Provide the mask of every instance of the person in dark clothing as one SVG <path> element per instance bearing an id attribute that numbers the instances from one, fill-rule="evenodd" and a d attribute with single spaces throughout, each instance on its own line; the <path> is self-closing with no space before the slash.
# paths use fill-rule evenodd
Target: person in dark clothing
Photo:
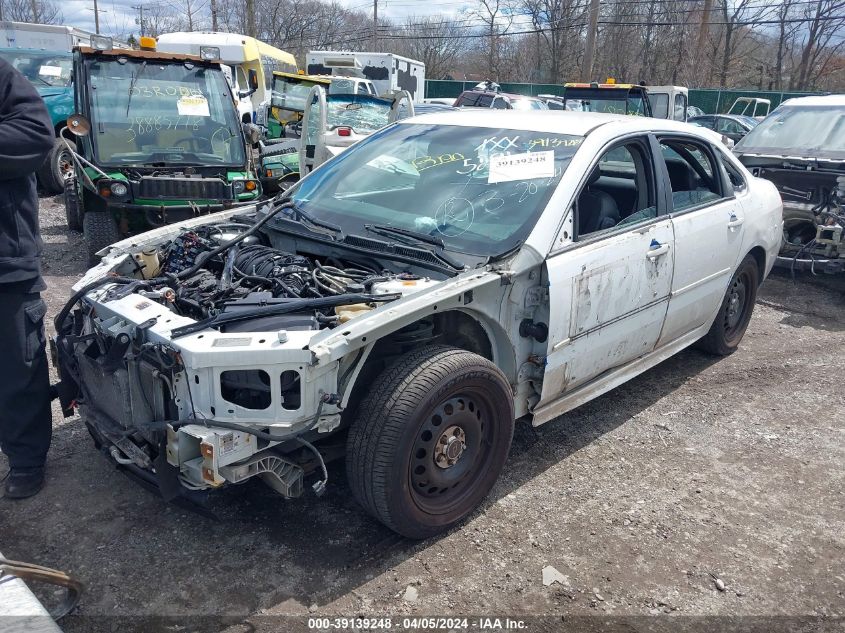
<path id="1" fill-rule="evenodd" d="M 30 82 L 4 60 L 0 59 L 0 355 L 0 449 L 8 458 L 10 469 L 5 481 L 5 497 L 24 498 L 37 493 L 43 485 L 45 463 L 52 430 L 49 377 L 45 345 L 44 324 L 46 306 L 39 293 L 46 288 L 40 270 L 42 243 L 39 232 L 35 171 L 44 161 L 54 143 L 52 124 L 44 103 Z"/>

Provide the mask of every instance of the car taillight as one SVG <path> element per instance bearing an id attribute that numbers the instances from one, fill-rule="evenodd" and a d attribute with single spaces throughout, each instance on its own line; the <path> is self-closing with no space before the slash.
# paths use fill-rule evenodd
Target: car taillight
<path id="1" fill-rule="evenodd" d="M 338 127 L 336 131 L 337 131 L 337 135 L 343 137 L 350 137 L 352 134 L 352 129 L 348 127 Z"/>

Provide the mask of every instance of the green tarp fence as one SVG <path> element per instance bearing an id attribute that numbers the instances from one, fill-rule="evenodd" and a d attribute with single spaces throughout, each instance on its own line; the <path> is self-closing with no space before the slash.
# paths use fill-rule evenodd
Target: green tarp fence
<path id="1" fill-rule="evenodd" d="M 766 98 L 770 100 L 772 109 L 776 107 L 783 101 L 790 98 L 804 96 L 817 93 L 784 92 L 776 91 L 734 90 L 707 89 L 689 89 L 689 105 L 699 107 L 706 113 L 726 113 L 738 97 Z M 426 80 L 426 98 L 456 98 L 462 91 L 474 89 L 478 82 L 471 81 Z M 500 90 L 506 92 L 534 96 L 541 94 L 562 94 L 564 86 L 555 84 L 509 83 L 502 83 Z"/>

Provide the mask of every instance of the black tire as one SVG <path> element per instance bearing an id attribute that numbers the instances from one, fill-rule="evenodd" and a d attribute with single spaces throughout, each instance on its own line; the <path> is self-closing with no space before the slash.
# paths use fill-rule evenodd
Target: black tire
<path id="1" fill-rule="evenodd" d="M 71 141 L 67 141 L 57 138 L 52 149 L 47 158 L 38 171 L 37 175 L 40 182 L 45 191 L 54 194 L 58 194 L 63 192 L 67 174 L 72 174 L 74 166 L 68 147 L 69 144 L 71 150 L 76 151 L 76 145 Z"/>
<path id="2" fill-rule="evenodd" d="M 64 181 L 64 201 L 67 225 L 72 230 L 79 232 L 83 229 L 82 211 L 77 188 L 77 181 L 73 176 Z"/>
<path id="3" fill-rule="evenodd" d="M 83 233 L 90 264 L 95 265 L 99 260 L 96 253 L 107 246 L 121 239 L 117 224 L 115 220 L 110 213 L 99 211 L 89 211 L 84 214 L 82 220 Z"/>
<path id="4" fill-rule="evenodd" d="M 469 515 L 490 491 L 505 463 L 513 436 L 514 414 L 512 390 L 503 373 L 491 362 L 478 355 L 453 347 L 433 346 L 408 353 L 377 377 L 359 406 L 347 440 L 346 466 L 349 483 L 355 497 L 367 511 L 393 530 L 406 537 L 420 539 L 442 532 Z"/>
<path id="5" fill-rule="evenodd" d="M 279 148 L 273 149 L 273 145 L 265 146 L 265 147 L 259 156 L 259 160 L 270 157 L 287 154 L 293 154 L 297 153 L 297 150 L 291 151 L 291 147 Z M 287 138 L 282 140 L 288 140 Z"/>
<path id="6" fill-rule="evenodd" d="M 756 299 L 759 284 L 760 272 L 753 256 L 747 255 L 742 261 L 731 279 L 721 306 L 715 320 L 707 334 L 697 342 L 697 347 L 714 355 L 725 356 L 732 354 L 737 349 L 750 321 Z"/>

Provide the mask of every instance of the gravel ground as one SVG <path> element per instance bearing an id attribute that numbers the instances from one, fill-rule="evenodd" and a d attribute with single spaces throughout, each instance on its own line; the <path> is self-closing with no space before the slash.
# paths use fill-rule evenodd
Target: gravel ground
<path id="1" fill-rule="evenodd" d="M 46 489 L 35 498 L 21 502 L 0 501 L 0 549 L 8 556 L 70 571 L 88 586 L 77 617 L 65 622 L 69 631 L 105 627 L 119 615 L 154 628 L 143 616 L 225 616 L 263 621 L 270 629 L 291 630 L 291 625 L 262 615 L 476 614 L 582 616 L 665 616 L 816 616 L 829 623 L 845 615 L 845 401 L 841 392 L 845 341 L 845 284 L 842 279 L 801 277 L 796 284 L 785 274 L 775 274 L 765 283 L 741 350 L 722 360 L 689 349 L 612 392 L 536 430 L 520 424 L 505 473 L 482 508 L 460 527 L 423 543 L 403 540 L 364 514 L 350 497 L 341 464 L 330 468 L 331 481 L 325 497 L 283 501 L 259 483 L 221 494 L 218 522 L 169 506 L 121 475 L 95 449 L 78 417 L 63 421 L 57 409 Z M 41 200 L 48 302 L 52 317 L 68 296 L 70 287 L 85 268 L 81 237 L 65 228 L 60 197 Z M 558 582 L 544 586 L 542 569 L 549 565 L 559 572 Z M 206 620 L 202 628 L 229 631 L 220 621 Z"/>

